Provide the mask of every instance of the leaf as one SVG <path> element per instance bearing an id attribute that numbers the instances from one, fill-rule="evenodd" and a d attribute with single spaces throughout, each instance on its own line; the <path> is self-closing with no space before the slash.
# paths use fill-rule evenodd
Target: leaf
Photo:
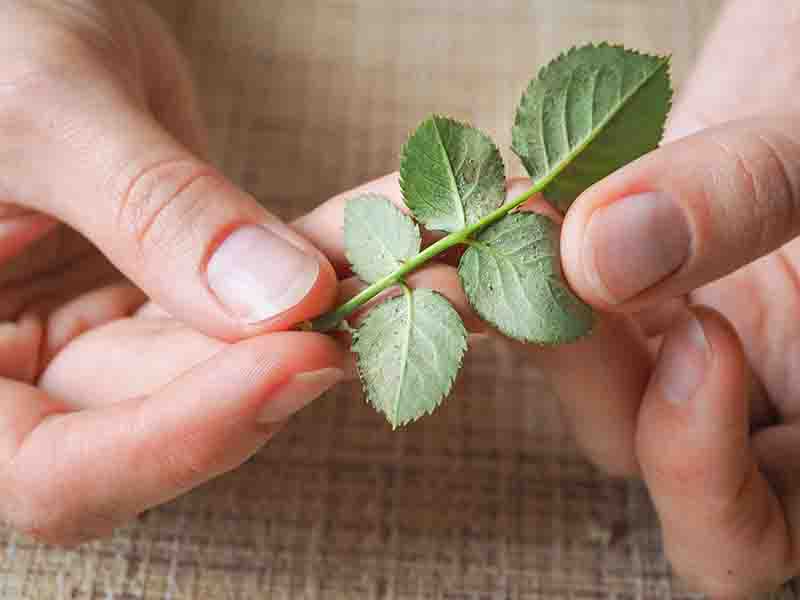
<path id="1" fill-rule="evenodd" d="M 370 312 L 354 335 L 352 349 L 357 355 L 358 370 L 368 400 L 375 408 L 384 413 L 394 428 L 404 425 L 435 409 L 449 392 L 460 366 L 466 347 L 467 332 L 457 312 L 443 296 L 430 290 L 422 289 L 412 291 L 404 286 L 404 294 L 380 304 Z"/>
<path id="2" fill-rule="evenodd" d="M 564 212 L 576 197 L 592 184 L 656 147 L 661 138 L 672 95 L 668 70 L 670 58 L 643 54 L 615 46 L 601 44 L 584 46 L 567 52 L 546 66 L 530 84 L 520 103 L 513 128 L 513 148 L 534 181 L 554 177 L 544 191 L 545 197 Z"/>
<path id="3" fill-rule="evenodd" d="M 419 228 L 408 216 L 404 214 L 386 197 L 373 194 L 366 194 L 347 201 L 344 214 L 344 235 L 346 255 L 356 274 L 367 283 L 372 283 L 392 273 L 420 251 L 421 241 Z"/>
<path id="4" fill-rule="evenodd" d="M 502 157 L 491 139 L 475 128 L 444 117 L 432 116 L 424 121 L 412 135 L 404 147 L 401 155 L 400 182 L 405 202 L 416 218 L 429 229 L 453 232 L 475 223 L 501 205 L 505 198 L 505 178 Z"/>
<path id="5" fill-rule="evenodd" d="M 519 340 L 547 344 L 553 344 L 574 341 L 590 332 L 593 321 L 592 310 L 571 292 L 564 280 L 560 264 L 558 226 L 545 216 L 528 212 L 516 212 L 510 214 L 481 232 L 471 243 L 460 262 L 459 273 L 463 288 L 471 304 L 482 318 L 506 335 Z"/>

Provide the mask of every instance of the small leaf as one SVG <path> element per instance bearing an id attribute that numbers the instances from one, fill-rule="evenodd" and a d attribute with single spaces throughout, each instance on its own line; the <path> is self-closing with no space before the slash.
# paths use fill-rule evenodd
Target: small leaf
<path id="1" fill-rule="evenodd" d="M 555 177 L 544 190 L 545 197 L 564 212 L 576 197 L 592 184 L 656 147 L 661 138 L 672 95 L 668 70 L 669 58 L 643 54 L 608 44 L 584 46 L 567 52 L 542 69 L 537 78 L 531 82 L 520 103 L 513 130 L 513 149 L 535 181 Z"/>
<path id="2" fill-rule="evenodd" d="M 369 402 L 385 415 L 394 428 L 404 425 L 435 409 L 449 392 L 460 366 L 466 347 L 467 332 L 457 312 L 443 296 L 430 290 L 422 289 L 412 291 L 404 287 L 404 295 L 384 302 L 371 311 L 354 335 L 352 349 L 357 355 L 358 371 Z"/>
<path id="3" fill-rule="evenodd" d="M 419 228 L 408 216 L 404 214 L 386 197 L 372 194 L 368 194 L 348 200 L 345 207 L 344 220 L 344 235 L 346 255 L 356 274 L 367 283 L 372 283 L 392 273 L 420 251 L 421 243 Z"/>
<path id="4" fill-rule="evenodd" d="M 492 324 L 504 334 L 518 340 L 549 344 L 573 341 L 587 334 L 591 329 L 593 321 L 592 310 L 570 291 L 563 278 L 560 263 L 558 226 L 545 216 L 528 212 L 516 212 L 508 215 L 483 231 L 474 239 L 460 261 L 459 272 L 462 285 L 471 304 L 482 318 Z"/>
<path id="5" fill-rule="evenodd" d="M 400 182 L 406 204 L 417 219 L 429 229 L 453 232 L 475 223 L 501 205 L 505 197 L 505 178 L 502 157 L 491 139 L 477 129 L 444 117 L 433 116 L 423 122 L 404 146 L 401 157 Z"/>

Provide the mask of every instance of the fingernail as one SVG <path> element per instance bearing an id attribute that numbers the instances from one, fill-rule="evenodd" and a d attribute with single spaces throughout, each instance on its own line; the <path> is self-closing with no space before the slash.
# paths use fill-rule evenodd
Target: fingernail
<path id="1" fill-rule="evenodd" d="M 294 376 L 284 384 L 273 394 L 264 407 L 258 418 L 258 422 L 262 424 L 278 423 L 284 421 L 324 393 L 343 379 L 344 375 L 343 370 L 336 368 L 327 368 L 298 374 Z"/>
<path id="2" fill-rule="evenodd" d="M 690 228 L 682 210 L 668 194 L 653 192 L 625 197 L 593 213 L 586 228 L 584 251 L 584 266 L 587 277 L 598 293 L 609 303 L 618 304 L 631 298 L 657 283 L 681 267 L 689 256 L 691 240 Z"/>
<path id="3" fill-rule="evenodd" d="M 212 255 L 207 267 L 207 275 L 209 287 L 228 311 L 245 322 L 254 323 L 271 318 L 294 306 L 305 297 L 315 284 L 320 268 L 317 260 L 276 234 L 263 227 L 249 225 L 240 227 L 227 237 Z"/>
<path id="4" fill-rule="evenodd" d="M 701 324 L 692 313 L 687 319 L 677 325 L 677 329 L 667 334 L 659 354 L 656 372 L 654 376 L 666 399 L 675 404 L 681 404 L 690 400 L 702 383 L 710 360 L 710 349 Z"/>

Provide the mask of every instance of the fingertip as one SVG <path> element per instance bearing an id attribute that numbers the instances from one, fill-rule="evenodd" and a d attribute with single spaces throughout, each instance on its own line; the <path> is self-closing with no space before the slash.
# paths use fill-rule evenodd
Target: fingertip
<path id="1" fill-rule="evenodd" d="M 292 222 L 292 227 L 310 241 L 328 257 L 338 273 L 344 276 L 350 275 L 349 264 L 345 254 L 343 230 L 345 204 L 349 199 L 362 194 L 382 195 L 388 198 L 401 210 L 408 213 L 408 209 L 404 204 L 398 172 L 393 172 L 348 191 L 338 194 L 315 208 L 309 213 Z"/>
<path id="2" fill-rule="evenodd" d="M 719 314 L 708 308 L 692 307 L 683 319 L 667 333 L 640 412 L 637 434 L 637 450 L 644 478 L 656 506 L 663 527 L 666 550 L 678 573 L 705 591 L 730 594 L 736 590 L 762 589 L 765 581 L 775 581 L 776 573 L 782 571 L 786 538 L 778 504 L 756 463 L 749 440 L 748 373 L 740 343 L 732 326 Z"/>
<path id="3" fill-rule="evenodd" d="M 329 261 L 306 241 L 279 222 L 263 225 L 243 225 L 230 232 L 213 251 L 206 267 L 206 276 L 209 288 L 224 311 L 250 335 L 283 329 L 319 315 L 332 305 L 336 295 L 337 281 L 335 273 Z"/>
<path id="4" fill-rule="evenodd" d="M 718 312 L 706 306 L 689 306 L 666 333 L 658 355 L 656 367 L 648 391 L 660 401 L 664 401 L 678 409 L 707 412 L 713 408 L 720 409 L 720 403 L 728 404 L 723 410 L 729 416 L 731 407 L 746 408 L 746 397 L 742 390 L 749 389 L 749 373 L 743 349 L 736 330 L 728 320 Z M 747 411 L 737 410 L 736 415 L 745 415 Z"/>
<path id="5" fill-rule="evenodd" d="M 333 307 L 336 302 L 339 292 L 339 282 L 335 271 L 331 264 L 324 256 L 315 252 L 314 257 L 318 262 L 318 271 L 316 279 L 312 286 L 299 302 L 284 312 L 270 319 L 252 324 L 251 331 L 260 334 L 288 329 L 299 323 L 310 320 L 324 313 Z"/>
<path id="6" fill-rule="evenodd" d="M 695 447 L 718 446 L 724 441 L 729 445 L 729 439 L 721 440 L 720 433 L 729 438 L 734 434 L 738 440 L 746 435 L 749 416 L 747 395 L 749 376 L 742 348 L 735 330 L 722 315 L 707 307 L 692 306 L 685 310 L 666 333 L 657 356 L 656 365 L 648 385 L 640 415 L 639 446 L 646 463 L 651 454 L 657 462 L 673 450 L 678 453 L 687 453 Z M 686 443 L 676 444 L 679 439 L 685 439 Z"/>
<path id="7" fill-rule="evenodd" d="M 560 225 L 563 221 L 563 215 L 547 201 L 542 193 L 535 194 L 519 206 L 519 210 L 524 211 L 537 213 L 548 217 L 556 223 Z M 506 184 L 506 202 L 512 201 L 529 191 L 532 185 L 532 181 L 528 178 L 517 177 L 509 179 Z"/>
<path id="8" fill-rule="evenodd" d="M 529 360 L 545 374 L 556 392 L 563 417 L 576 443 L 593 463 L 611 475 L 625 477 L 637 475 L 639 470 L 635 449 L 636 420 L 651 366 L 651 360 L 646 346 L 635 324 L 625 315 L 601 315 L 591 335 L 572 344 L 548 347 L 525 346 Z"/>
<path id="9" fill-rule="evenodd" d="M 741 346 L 734 328 L 718 313 L 706 307 L 692 307 L 667 333 L 661 346 L 640 413 L 637 434 L 637 451 L 644 476 L 663 517 L 669 521 L 681 513 L 688 521 L 712 514 L 720 507 L 732 505 L 753 463 L 749 445 L 748 373 Z M 684 515 L 690 505 L 693 512 Z"/>
<path id="10" fill-rule="evenodd" d="M 561 228 L 561 251 L 562 267 L 565 278 L 572 289 L 579 297 L 589 304 L 599 309 L 607 312 L 613 310 L 614 306 L 608 302 L 608 294 L 598 290 L 596 284 L 584 264 L 585 231 L 593 209 L 592 202 L 587 191 L 574 202 L 564 217 Z"/>

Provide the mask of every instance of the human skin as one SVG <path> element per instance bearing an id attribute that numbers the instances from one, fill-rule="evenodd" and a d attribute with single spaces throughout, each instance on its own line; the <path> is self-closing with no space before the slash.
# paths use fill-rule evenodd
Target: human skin
<path id="1" fill-rule="evenodd" d="M 42 2 L 8 0 L 0 9 L 0 132 L 6 142 L 0 157 L 0 301 L 6 322 L 0 329 L 0 489 L 0 515 L 17 527 L 47 541 L 70 544 L 106 534 L 116 525 L 238 464 L 263 444 L 289 415 L 339 379 L 348 359 L 342 349 L 325 336 L 284 330 L 332 305 L 337 289 L 342 298 L 359 287 L 347 272 L 341 236 L 343 193 L 288 228 L 203 162 L 204 136 L 184 65 L 162 25 L 140 3 Z M 798 338 L 800 198 L 800 10 L 792 0 L 731 2 L 673 112 L 664 147 L 584 192 L 565 217 L 562 233 L 564 271 L 574 289 L 602 313 L 597 330 L 584 342 L 551 349 L 517 346 L 551 377 L 577 441 L 592 460 L 612 474 L 644 478 L 660 515 L 668 554 L 680 575 L 716 598 L 737 598 L 773 587 L 799 571 L 796 538 L 800 516 L 796 451 L 800 446 L 796 420 L 799 384 L 794 376 L 795 343 Z M 210 258 L 242 224 L 260 224 L 273 235 L 255 250 L 250 228 L 233 242 L 234 251 L 287 258 L 266 263 L 302 270 L 315 260 L 317 280 L 287 308 L 285 297 L 259 305 L 270 290 L 253 290 L 255 276 L 210 283 L 248 260 Z M 445 260 L 414 275 L 412 284 L 436 287 L 449 295 L 476 330 L 451 265 Z M 401 201 L 396 174 L 362 187 Z M 221 300 L 239 295 L 255 299 L 230 306 Z M 141 67 L 162 64 L 157 75 Z M 547 211 L 539 200 L 526 208 Z"/>
<path id="2" fill-rule="evenodd" d="M 324 255 L 204 162 L 205 134 L 185 64 L 166 28 L 143 2 L 5 0 L 0 5 L 0 417 L 0 518 L 37 539 L 67 545 L 106 535 L 117 525 L 243 462 L 267 441 L 294 412 L 342 379 L 347 353 L 326 335 L 287 330 L 291 324 L 317 315 L 331 305 L 337 292 L 336 275 Z"/>
<path id="3" fill-rule="evenodd" d="M 800 571 L 800 378 L 797 374 L 800 363 L 800 210 L 800 4 L 793 0 L 733 0 L 726 7 L 672 113 L 663 147 L 596 184 L 577 199 L 564 218 L 561 236 L 564 271 L 573 289 L 602 314 L 596 330 L 585 341 L 555 348 L 519 347 L 551 379 L 577 443 L 595 463 L 613 475 L 643 477 L 660 517 L 666 551 L 677 573 L 714 599 L 738 599 L 775 588 Z M 345 195 L 315 210 L 298 227 L 340 268 L 346 263 L 338 230 Z M 365 191 L 380 191 L 401 202 L 395 175 L 364 187 Z M 440 268 L 439 281 L 458 300 L 454 275 Z M 527 208 L 543 210 L 540 199 Z M 525 181 L 511 184 L 524 191 Z"/>

